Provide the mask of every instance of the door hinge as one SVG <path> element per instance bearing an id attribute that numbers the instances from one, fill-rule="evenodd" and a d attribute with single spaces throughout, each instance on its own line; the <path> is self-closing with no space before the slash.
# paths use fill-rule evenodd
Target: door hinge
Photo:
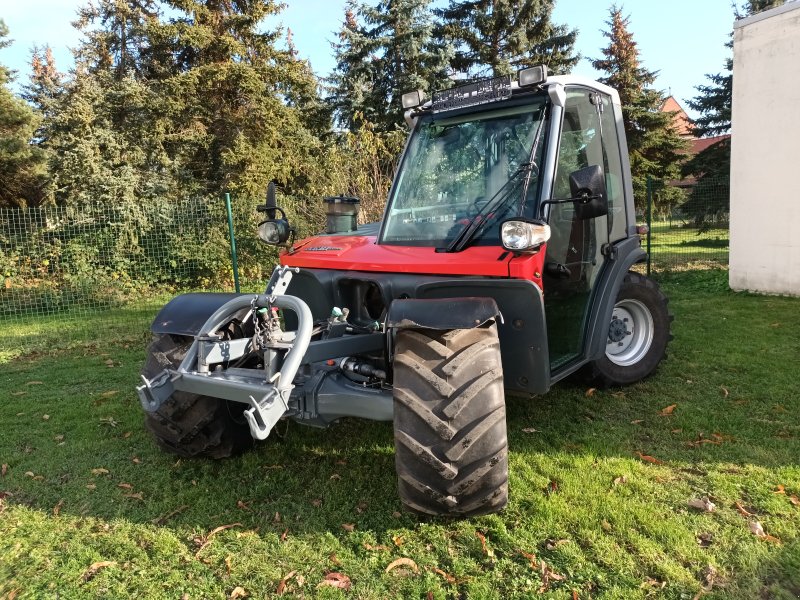
<path id="1" fill-rule="evenodd" d="M 617 259 L 618 253 L 617 247 L 609 243 L 607 243 L 602 245 L 601 250 L 602 255 L 613 261 Z"/>

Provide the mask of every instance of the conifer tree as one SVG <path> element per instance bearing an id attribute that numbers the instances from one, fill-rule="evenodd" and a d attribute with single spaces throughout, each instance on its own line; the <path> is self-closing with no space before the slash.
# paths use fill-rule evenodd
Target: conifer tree
<path id="1" fill-rule="evenodd" d="M 430 94 L 432 90 L 449 86 L 448 71 L 449 45 L 434 45 L 433 33 L 434 27 L 433 16 L 428 7 L 430 0 L 384 0 L 374 6 L 349 0 L 346 8 L 345 19 L 339 34 L 339 41 L 332 45 L 338 63 L 329 83 L 331 91 L 330 101 L 337 113 L 337 119 L 341 125 L 353 129 L 357 127 L 355 116 L 359 112 L 366 121 L 385 131 L 403 123 L 403 110 L 400 100 L 403 93 L 419 89 Z"/>
<path id="2" fill-rule="evenodd" d="M 580 60 L 574 49 L 577 34 L 577 30 L 552 23 L 551 18 L 555 0 L 451 0 L 447 8 L 435 10 L 441 21 L 436 36 L 453 44 L 455 48 L 455 55 L 451 63 L 452 69 L 471 78 L 479 78 L 512 74 L 521 68 L 545 63 L 551 73 L 566 73 Z"/>
<path id="3" fill-rule="evenodd" d="M 13 73 L 0 63 L 0 207 L 34 205 L 41 203 L 45 175 L 43 153 L 31 142 L 41 119 L 32 108 L 14 94 L 10 88 Z M 0 18 L 0 50 L 10 45 L 7 26 Z"/>
<path id="4" fill-rule="evenodd" d="M 608 30 L 602 33 L 609 39 L 609 45 L 601 51 L 604 57 L 590 60 L 594 68 L 608 74 L 599 80 L 619 91 L 630 159 L 635 199 L 637 206 L 643 206 L 646 200 L 647 178 L 662 180 L 677 178 L 686 145 L 674 129 L 672 114 L 659 111 L 663 101 L 663 94 L 651 87 L 658 73 L 645 69 L 640 62 L 638 48 L 629 29 L 629 17 L 624 16 L 619 8 L 612 6 L 609 11 Z"/>
<path id="5" fill-rule="evenodd" d="M 696 181 L 689 201 L 683 206 L 683 210 L 694 218 L 697 223 L 702 223 L 707 216 L 727 210 L 729 205 L 730 183 L 730 164 L 731 142 L 730 137 L 723 137 L 694 156 L 683 165 L 683 175 L 696 177 Z M 706 75 L 708 83 L 695 87 L 699 94 L 687 102 L 688 107 L 700 114 L 693 122 L 693 134 L 699 138 L 721 136 L 729 132 L 731 127 L 731 118 L 733 79 L 733 61 L 731 56 L 725 59 L 724 72 Z M 734 7 L 734 16 L 738 19 L 782 5 L 785 0 L 750 0 L 741 7 Z M 733 47 L 732 39 L 725 44 L 730 51 Z"/>

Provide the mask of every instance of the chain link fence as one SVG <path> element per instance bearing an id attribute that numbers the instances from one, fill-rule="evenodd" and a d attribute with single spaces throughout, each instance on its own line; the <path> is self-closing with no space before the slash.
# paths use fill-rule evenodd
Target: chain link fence
<path id="1" fill-rule="evenodd" d="M 647 240 L 649 260 L 647 270 L 656 276 L 660 274 L 694 270 L 726 269 L 728 265 L 729 249 L 729 181 L 705 179 L 681 185 L 671 182 L 650 181 L 647 206 L 643 216 L 647 221 L 649 228 Z"/>
<path id="2" fill-rule="evenodd" d="M 147 337 L 147 327 L 160 307 L 176 294 L 191 291 L 234 291 L 234 273 L 224 198 L 172 201 L 133 207 L 97 206 L 0 209 L 0 323 L 5 331 L 0 343 L 0 360 L 21 354 L 104 340 Z M 669 272 L 728 267 L 728 187 L 726 183 L 704 181 L 688 189 L 653 181 L 645 214 L 651 228 L 647 241 L 650 259 L 647 268 L 656 276 Z M 257 241 L 258 199 L 233 199 L 233 218 L 237 239 L 239 277 L 242 292 L 261 292 L 277 260 L 277 250 Z M 321 230 L 325 215 L 321 203 L 282 197 L 281 202 L 292 223 L 300 225 L 299 237 Z"/>
<path id="3" fill-rule="evenodd" d="M 5 334 L 0 342 L 0 358 L 85 343 L 102 338 L 142 336 L 159 308 L 174 295 L 188 291 L 234 291 L 234 282 L 227 217 L 224 199 L 200 199 L 124 208 L 104 205 L 77 208 L 63 206 L 23 209 L 0 209 L 0 318 Z M 277 259 L 277 251 L 258 242 L 255 235 L 259 214 L 255 209 L 258 199 L 233 202 L 242 291 L 261 291 Z M 296 215 L 298 204 L 290 202 L 289 210 Z M 43 331 L 58 331 L 45 337 Z"/>

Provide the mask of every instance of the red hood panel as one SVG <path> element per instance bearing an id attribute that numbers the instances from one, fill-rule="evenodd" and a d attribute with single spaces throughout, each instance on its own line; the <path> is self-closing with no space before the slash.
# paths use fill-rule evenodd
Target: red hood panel
<path id="1" fill-rule="evenodd" d="M 282 253 L 280 260 L 283 265 L 305 268 L 446 275 L 466 275 L 508 277 L 512 254 L 497 246 L 472 246 L 459 253 L 437 253 L 433 247 L 377 245 L 375 236 L 326 236 L 305 239 L 294 245 L 295 250 Z"/>

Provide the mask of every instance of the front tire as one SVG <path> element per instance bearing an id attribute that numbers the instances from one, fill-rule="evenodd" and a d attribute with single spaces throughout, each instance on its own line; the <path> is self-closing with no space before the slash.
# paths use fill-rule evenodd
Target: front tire
<path id="1" fill-rule="evenodd" d="M 492 323 L 478 328 L 443 331 L 420 329 L 404 329 L 397 332 L 394 362 L 394 432 L 399 495 L 406 508 L 418 514 L 469 516 L 497 512 L 506 506 L 508 495 L 508 451 L 505 402 L 500 351 L 496 325 Z"/>
<path id="2" fill-rule="evenodd" d="M 604 356 L 592 363 L 593 375 L 606 385 L 627 385 L 643 379 L 652 374 L 666 355 L 667 344 L 671 339 L 670 326 L 673 319 L 667 308 L 668 300 L 656 282 L 649 278 L 635 273 L 628 273 L 625 277 L 619 291 L 612 315 Z"/>
<path id="3" fill-rule="evenodd" d="M 234 405 L 224 400 L 177 391 L 156 411 L 145 415 L 145 425 L 162 449 L 182 457 L 204 457 L 218 459 L 235 455 L 254 444 L 247 425 L 241 414 L 244 405 Z M 167 368 L 175 369 L 181 364 L 192 342 L 191 338 L 164 334 L 154 338 L 148 350 L 148 356 L 141 374 L 150 380 Z"/>

